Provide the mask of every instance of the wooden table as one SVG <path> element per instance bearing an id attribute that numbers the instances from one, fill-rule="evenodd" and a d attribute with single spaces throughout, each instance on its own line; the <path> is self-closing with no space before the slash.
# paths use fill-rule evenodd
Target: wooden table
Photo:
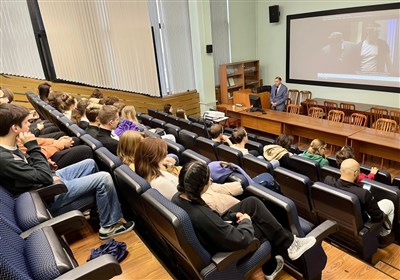
<path id="1" fill-rule="evenodd" d="M 353 147 L 357 161 L 361 162 L 362 158 L 362 154 L 366 154 L 375 156 L 395 161 L 400 162 L 400 134 L 381 131 L 365 127 L 361 130 L 349 136 L 349 138 L 351 141 L 351 146 Z"/>

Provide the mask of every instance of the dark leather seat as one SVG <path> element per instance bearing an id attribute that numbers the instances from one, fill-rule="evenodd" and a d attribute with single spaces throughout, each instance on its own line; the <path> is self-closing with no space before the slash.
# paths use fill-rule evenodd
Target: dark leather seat
<path id="1" fill-rule="evenodd" d="M 230 147 L 224 144 L 219 144 L 221 145 L 218 145 L 216 150 L 219 160 L 233 163 L 241 167 L 243 166 L 243 162 L 242 160 L 243 156 L 242 152 L 236 149 Z"/>
<path id="2" fill-rule="evenodd" d="M 320 168 L 319 164 L 315 161 L 307 158 L 302 157 L 298 155 L 294 155 L 289 158 L 289 164 L 288 169 L 304 175 L 308 177 L 312 182 L 315 182 L 320 181 Z"/>
<path id="3" fill-rule="evenodd" d="M 194 148 L 196 144 L 196 139 L 198 136 L 196 133 L 189 131 L 185 129 L 183 129 L 179 131 L 179 138 L 177 139 L 179 143 L 183 145 L 186 149 L 190 149 L 194 150 Z"/>
<path id="4" fill-rule="evenodd" d="M 168 123 L 164 125 L 164 127 L 165 133 L 174 135 L 175 139 L 178 140 L 179 136 L 179 131 L 182 129 L 178 126 L 174 125 L 170 123 Z"/>
<path id="5" fill-rule="evenodd" d="M 89 146 L 94 151 L 99 148 L 104 146 L 102 144 L 102 143 L 88 134 L 83 134 L 85 135 L 80 136 L 80 140 L 85 144 Z"/>
<path id="6" fill-rule="evenodd" d="M 153 118 L 152 121 L 152 127 L 155 128 L 162 128 L 163 130 L 165 123 L 166 125 L 166 122 L 162 120 L 157 118 Z"/>
<path id="7" fill-rule="evenodd" d="M 207 164 L 211 162 L 211 160 L 204 156 L 190 149 L 186 149 L 181 155 L 181 158 L 180 165 L 183 165 L 182 166 L 190 162 L 191 161 L 199 161 L 203 163 L 209 165 Z"/>
<path id="8" fill-rule="evenodd" d="M 203 124 L 196 123 L 192 123 L 192 126 L 191 131 L 195 133 L 199 136 L 205 137 L 209 137 L 208 136 L 206 132 L 205 127 Z"/>
<path id="9" fill-rule="evenodd" d="M 218 146 L 218 143 L 204 137 L 199 136 L 196 140 L 196 146 L 194 150 L 198 153 L 203 155 L 208 158 L 212 161 L 217 161 L 218 159 L 216 151 L 216 147 Z"/>
<path id="10" fill-rule="evenodd" d="M 178 118 L 177 122 L 177 126 L 181 127 L 181 129 L 185 129 L 186 130 L 191 131 L 192 123 L 191 121 L 185 119 L 179 118 Z"/>
<path id="11" fill-rule="evenodd" d="M 273 172 L 273 166 L 266 160 L 261 159 L 249 154 L 243 156 L 242 160 L 243 166 L 243 168 L 250 177 L 255 177 L 263 173 L 268 173 L 272 174 Z"/>

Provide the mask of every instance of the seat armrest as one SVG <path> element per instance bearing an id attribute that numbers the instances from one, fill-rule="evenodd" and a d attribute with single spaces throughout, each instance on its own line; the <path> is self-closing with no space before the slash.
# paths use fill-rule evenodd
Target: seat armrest
<path id="1" fill-rule="evenodd" d="M 312 236 L 316 238 L 317 242 L 317 243 L 321 242 L 331 234 L 332 234 L 338 231 L 340 229 L 339 228 L 336 221 L 328 220 L 325 221 L 317 227 L 312 230 L 312 231 L 308 233 L 306 237 L 308 237 Z"/>
<path id="2" fill-rule="evenodd" d="M 25 239 L 33 232 L 36 230 L 47 226 L 52 227 L 55 232 L 59 235 L 63 235 L 73 231 L 81 228 L 87 225 L 87 222 L 83 215 L 81 211 L 77 210 L 73 210 L 53 218 L 42 223 L 26 231 L 21 233 L 20 236 Z"/>
<path id="3" fill-rule="evenodd" d="M 45 202 L 52 200 L 55 196 L 68 191 L 68 190 L 64 183 L 63 183 L 59 181 L 57 182 L 52 184 L 38 189 L 36 190 Z"/>
<path id="4" fill-rule="evenodd" d="M 122 273 L 122 270 L 119 263 L 115 259 L 112 255 L 106 254 L 94 259 L 79 266 L 71 270 L 56 278 L 56 280 L 83 279 L 87 279 L 106 280 L 113 278 L 113 277 Z"/>
<path id="5" fill-rule="evenodd" d="M 247 248 L 231 252 L 221 252 L 217 253 L 213 256 L 212 257 L 212 261 L 220 272 L 223 270 L 232 263 L 237 261 L 251 252 L 255 251 L 260 246 L 260 242 L 258 239 L 254 238 Z"/>
<path id="6" fill-rule="evenodd" d="M 380 226 L 381 228 L 381 223 L 373 223 L 369 221 L 365 223 L 363 228 L 359 231 L 359 235 L 362 236 L 363 236 L 369 232 L 371 232 L 377 230 Z"/>

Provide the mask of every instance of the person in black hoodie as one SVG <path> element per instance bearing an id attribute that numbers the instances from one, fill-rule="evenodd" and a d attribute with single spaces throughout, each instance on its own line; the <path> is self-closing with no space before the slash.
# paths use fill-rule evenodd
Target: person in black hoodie
<path id="1" fill-rule="evenodd" d="M 355 194 L 359 198 L 362 210 L 363 210 L 363 219 L 365 223 L 370 219 L 374 223 L 384 223 L 380 234 L 382 236 L 386 236 L 390 234 L 394 215 L 394 205 L 392 201 L 385 199 L 377 201 L 369 190 L 363 188 L 359 185 L 355 183 L 358 178 L 360 171 L 360 166 L 358 162 L 353 159 L 347 159 L 342 162 L 340 167 L 341 177 L 337 180 L 330 176 L 325 177 L 325 183 Z"/>
<path id="2" fill-rule="evenodd" d="M 103 145 L 105 147 L 111 152 L 116 155 L 117 155 L 118 140 L 111 137 L 112 130 L 117 128 L 119 121 L 119 116 L 117 107 L 110 105 L 103 105 L 99 111 L 98 118 L 100 123 L 100 127 L 96 137 Z"/>

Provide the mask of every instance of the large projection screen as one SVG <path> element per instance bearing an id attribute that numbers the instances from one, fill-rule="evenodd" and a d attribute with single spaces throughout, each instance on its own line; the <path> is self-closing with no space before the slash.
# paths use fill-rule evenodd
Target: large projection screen
<path id="1" fill-rule="evenodd" d="M 286 72 L 287 82 L 293 83 L 383 91 L 400 93 L 400 50 L 399 43 L 400 31 L 399 27 L 400 15 L 400 3 L 340 9 L 287 16 L 287 43 Z"/>

